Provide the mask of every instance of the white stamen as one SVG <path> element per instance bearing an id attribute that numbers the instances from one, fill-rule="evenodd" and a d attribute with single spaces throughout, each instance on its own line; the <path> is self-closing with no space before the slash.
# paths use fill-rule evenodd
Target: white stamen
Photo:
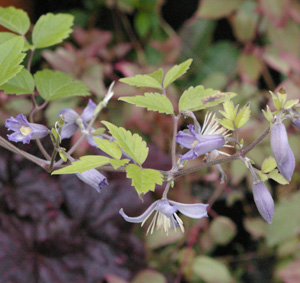
<path id="1" fill-rule="evenodd" d="M 32 129 L 30 127 L 26 126 L 22 126 L 20 129 L 20 133 L 21 131 L 22 135 L 27 136 L 32 132 Z"/>

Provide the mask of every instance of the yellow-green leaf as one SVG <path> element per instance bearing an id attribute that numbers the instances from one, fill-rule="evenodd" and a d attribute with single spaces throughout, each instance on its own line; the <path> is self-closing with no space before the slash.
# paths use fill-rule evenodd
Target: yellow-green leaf
<path id="1" fill-rule="evenodd" d="M 285 185 L 285 184 L 289 184 L 289 182 L 279 173 L 277 169 L 275 169 L 268 174 L 269 178 L 273 179 L 274 180 L 280 184 Z"/>
<path id="2" fill-rule="evenodd" d="M 109 130 L 112 135 L 116 140 L 117 144 L 135 161 L 139 164 L 141 165 L 146 159 L 147 158 L 149 149 L 146 144 L 138 134 L 133 134 L 125 129 L 121 127 L 118 127 L 106 121 L 102 121 L 102 122 Z"/>
<path id="3" fill-rule="evenodd" d="M 259 170 L 257 172 L 259 176 L 261 181 L 263 182 L 267 180 L 268 180 L 268 175 L 267 175 L 263 173 Z"/>
<path id="4" fill-rule="evenodd" d="M 138 87 L 148 87 L 153 88 L 162 89 L 161 84 L 154 78 L 148 75 L 137 75 L 133 77 L 131 77 L 123 78 L 118 81 L 120 81 L 129 85 L 130 85 Z"/>
<path id="5" fill-rule="evenodd" d="M 164 69 L 160 68 L 159 69 L 152 73 L 151 73 L 147 75 L 155 79 L 159 82 L 160 86 L 162 84 L 163 74 L 163 70 Z"/>
<path id="6" fill-rule="evenodd" d="M 113 169 L 116 169 L 130 162 L 130 160 L 128 159 L 124 159 L 118 160 L 114 159 L 110 159 L 110 161 L 111 165 L 115 168 Z"/>
<path id="7" fill-rule="evenodd" d="M 138 95 L 140 96 L 128 97 L 121 97 L 118 99 L 129 103 L 134 104 L 139 107 L 144 107 L 148 109 L 146 110 L 158 111 L 159 113 L 172 114 L 174 113 L 173 106 L 170 100 L 165 96 L 158 93 L 145 93 L 144 96 Z"/>
<path id="8" fill-rule="evenodd" d="M 236 128 L 240 128 L 246 124 L 250 118 L 250 105 L 248 104 L 241 109 L 240 110 L 237 115 L 235 120 L 235 124 Z"/>
<path id="9" fill-rule="evenodd" d="M 147 193 L 149 191 L 153 191 L 155 190 L 155 186 L 156 184 L 161 185 L 163 181 L 163 176 L 159 171 L 152 169 L 145 169 L 141 168 L 137 165 L 133 164 L 129 164 L 125 169 L 127 174 L 126 176 L 132 180 L 132 186 L 134 186 L 136 190 L 139 195 Z"/>
<path id="10" fill-rule="evenodd" d="M 288 109 L 299 103 L 299 99 L 295 99 L 293 100 L 289 100 L 284 104 L 284 108 L 287 109 Z"/>
<path id="11" fill-rule="evenodd" d="M 192 62 L 192 59 L 189 59 L 179 65 L 176 65 L 171 68 L 167 73 L 165 77 L 163 83 L 165 89 L 168 86 L 181 76 L 186 73 L 190 66 Z"/>
<path id="12" fill-rule="evenodd" d="M 100 149 L 106 153 L 114 158 L 119 160 L 121 158 L 122 154 L 121 148 L 119 146 L 115 141 L 111 142 L 107 140 L 99 138 L 100 137 L 94 137 L 94 139 L 99 149 Z"/>
<path id="13" fill-rule="evenodd" d="M 276 160 L 271 156 L 267 158 L 263 161 L 262 168 L 262 172 L 267 173 L 268 173 L 275 169 L 277 165 L 276 162 Z"/>
<path id="14" fill-rule="evenodd" d="M 235 131 L 234 127 L 233 122 L 230 120 L 223 118 L 225 119 L 216 119 L 216 121 L 217 121 L 225 128 L 233 131 L 234 129 Z"/>
<path id="15" fill-rule="evenodd" d="M 262 110 L 263 113 L 266 119 L 271 123 L 273 120 L 273 115 L 268 105 L 267 106 L 267 111 Z"/>
<path id="16" fill-rule="evenodd" d="M 234 121 L 236 117 L 237 109 L 238 111 L 238 106 L 235 107 L 229 96 L 226 96 L 223 105 L 224 112 L 222 111 L 219 112 L 223 115 L 223 116 L 229 120 Z"/>

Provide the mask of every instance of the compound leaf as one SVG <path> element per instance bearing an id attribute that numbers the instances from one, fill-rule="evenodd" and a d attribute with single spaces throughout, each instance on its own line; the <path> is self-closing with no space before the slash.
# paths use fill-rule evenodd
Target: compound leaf
<path id="1" fill-rule="evenodd" d="M 122 154 L 121 148 L 119 146 L 115 141 L 111 142 L 107 140 L 99 138 L 100 137 L 94 137 L 94 139 L 99 149 L 100 149 L 106 153 L 114 158 L 119 160 L 121 158 Z"/>
<path id="2" fill-rule="evenodd" d="M 162 89 L 161 85 L 157 80 L 157 79 L 149 75 L 137 75 L 133 77 L 129 77 L 120 79 L 120 81 L 129 85 L 140 87 L 148 87 L 153 88 Z"/>

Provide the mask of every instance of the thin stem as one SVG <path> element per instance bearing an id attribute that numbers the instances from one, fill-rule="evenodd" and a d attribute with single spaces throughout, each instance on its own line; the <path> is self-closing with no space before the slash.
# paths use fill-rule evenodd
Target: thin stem
<path id="1" fill-rule="evenodd" d="M 171 150 L 172 162 L 172 169 L 174 170 L 176 167 L 177 162 L 176 159 L 176 138 L 178 127 L 178 120 L 180 116 L 180 113 L 178 116 L 174 115 L 172 115 L 173 121 L 173 129 L 172 146 Z"/>
<path id="2" fill-rule="evenodd" d="M 33 56 L 35 49 L 31 49 L 29 53 L 29 55 L 27 65 L 27 70 L 30 72 L 32 62 Z"/>

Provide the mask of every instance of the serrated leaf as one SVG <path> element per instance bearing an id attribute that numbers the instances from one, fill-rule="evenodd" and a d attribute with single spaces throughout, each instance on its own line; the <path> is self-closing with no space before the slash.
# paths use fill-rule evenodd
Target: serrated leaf
<path id="1" fill-rule="evenodd" d="M 161 84 L 154 78 L 148 75 L 135 75 L 137 76 L 124 78 L 118 80 L 129 85 L 140 87 L 148 87 L 153 88 L 162 89 Z"/>
<path id="2" fill-rule="evenodd" d="M 276 160 L 271 156 L 267 158 L 263 161 L 262 168 L 262 172 L 267 173 L 268 173 L 275 169 L 277 165 Z"/>
<path id="3" fill-rule="evenodd" d="M 240 110 L 237 115 L 235 120 L 235 124 L 236 128 L 241 128 L 243 126 L 249 121 L 250 117 L 250 105 L 248 104 L 241 109 Z"/>
<path id="4" fill-rule="evenodd" d="M 238 110 L 238 106 L 235 107 L 234 104 L 229 97 L 230 96 L 226 96 L 224 101 L 223 106 L 224 111 L 220 111 L 221 114 L 227 119 L 233 121 L 235 120 L 237 111 Z"/>
<path id="5" fill-rule="evenodd" d="M 163 70 L 164 69 L 160 68 L 159 69 L 152 73 L 151 73 L 147 75 L 153 78 L 158 81 L 160 85 L 161 85 L 163 77 Z"/>
<path id="6" fill-rule="evenodd" d="M 23 67 L 20 64 L 25 56 L 26 54 L 22 52 L 24 44 L 24 40 L 21 36 L 17 36 L 5 42 L 0 45 L 0 85 L 4 84 L 5 83 L 10 79 L 20 72 Z"/>
<path id="7" fill-rule="evenodd" d="M 6 94 L 15 94 L 19 95 L 26 94 L 33 94 L 34 88 L 34 81 L 32 75 L 27 70 L 23 68 L 17 75 L 8 80 L 5 84 L 3 84 L 0 88 L 2 91 L 3 89 Z"/>
<path id="8" fill-rule="evenodd" d="M 112 135 L 116 140 L 116 141 L 121 148 L 136 162 L 141 165 L 146 159 L 147 158 L 149 149 L 146 144 L 138 134 L 133 134 L 125 129 L 121 127 L 118 127 L 106 121 L 102 121 L 102 122 L 109 130 Z"/>
<path id="9" fill-rule="evenodd" d="M 40 95 L 46 100 L 52 100 L 65 97 L 74 96 L 86 96 L 90 95 L 87 86 L 83 83 L 79 81 L 75 81 L 70 77 L 63 72 L 48 70 L 42 70 L 35 73 L 34 77 L 37 89 Z"/>
<path id="10" fill-rule="evenodd" d="M 273 115 L 268 105 L 267 106 L 267 111 L 262 110 L 263 113 L 266 119 L 271 123 L 273 120 Z"/>
<path id="11" fill-rule="evenodd" d="M 121 97 L 118 99 L 129 103 L 134 104 L 139 107 L 144 107 L 148 109 L 146 110 L 158 111 L 159 113 L 172 114 L 174 113 L 173 106 L 170 100 L 165 96 L 158 93 L 145 93 L 144 96 L 138 95 L 140 96 L 128 97 Z"/>
<path id="12" fill-rule="evenodd" d="M 225 128 L 233 131 L 235 130 L 234 127 L 233 122 L 230 120 L 223 118 L 225 119 L 216 119 L 216 121 L 217 121 Z"/>
<path id="13" fill-rule="evenodd" d="M 96 155 L 95 156 L 91 155 L 92 156 L 84 156 L 80 157 L 80 160 L 74 162 L 69 166 L 56 170 L 52 172 L 52 175 L 64 174 L 68 174 L 81 173 L 85 171 L 93 169 L 103 165 L 110 164 L 110 158 L 104 156 L 100 156 Z"/>
<path id="14" fill-rule="evenodd" d="M 285 185 L 285 184 L 289 184 L 289 182 L 279 173 L 277 169 L 275 169 L 268 174 L 269 178 L 273 179 L 274 180 L 280 184 Z"/>
<path id="15" fill-rule="evenodd" d="M 61 42 L 66 38 L 67 38 L 72 31 L 72 27 L 74 18 L 71 14 L 55 14 L 49 13 L 45 15 L 42 15 L 38 20 L 35 25 L 32 34 L 32 39 L 33 43 L 36 48 L 43 48 L 51 46 L 57 44 Z"/>
<path id="16" fill-rule="evenodd" d="M 168 86 L 181 76 L 186 73 L 190 66 L 192 62 L 192 59 L 189 59 L 179 65 L 176 65 L 171 68 L 167 73 L 165 76 L 163 83 L 164 88 L 168 87 Z"/>
<path id="17" fill-rule="evenodd" d="M 224 102 L 226 96 L 229 96 L 231 98 L 235 96 L 237 94 L 233 93 L 223 93 L 217 90 L 210 89 L 206 89 L 201 85 L 200 85 L 196 87 L 191 87 L 185 91 L 184 92 L 180 98 L 179 103 L 179 109 L 180 111 L 184 111 L 188 110 L 195 111 L 208 108 L 219 104 Z"/>
<path id="18" fill-rule="evenodd" d="M 0 25 L 4 26 L 6 28 L 19 34 L 24 35 L 28 30 L 30 26 L 30 20 L 26 12 L 20 9 L 17 9 L 11 6 L 4 8 L 0 7 Z"/>
<path id="19" fill-rule="evenodd" d="M 287 109 L 288 109 L 299 103 L 299 99 L 295 99 L 293 100 L 289 100 L 284 104 L 284 108 Z"/>
<path id="20" fill-rule="evenodd" d="M 114 159 L 110 159 L 110 161 L 111 165 L 115 168 L 114 169 L 120 168 L 119 167 L 123 166 L 131 161 L 128 159 L 124 159 L 118 160 Z"/>
<path id="21" fill-rule="evenodd" d="M 259 176 L 261 181 L 263 182 L 267 180 L 268 180 L 268 175 L 267 175 L 263 173 L 259 170 L 257 172 Z"/>
<path id="22" fill-rule="evenodd" d="M 126 169 L 126 177 L 132 179 L 132 186 L 134 186 L 136 190 L 139 195 L 147 193 L 149 191 L 153 191 L 155 190 L 155 186 L 156 184 L 161 185 L 163 181 L 163 176 L 159 171 L 152 169 L 143 169 L 139 167 L 140 166 L 133 164 L 129 164 L 131 165 L 126 166 L 125 171 Z"/>
<path id="23" fill-rule="evenodd" d="M 276 110 L 280 110 L 282 105 L 282 104 L 278 98 L 274 93 L 270 91 L 270 95 L 271 94 L 274 106 L 276 109 Z"/>
<path id="24" fill-rule="evenodd" d="M 94 139 L 99 149 L 100 149 L 106 153 L 114 158 L 119 160 L 121 158 L 122 154 L 121 148 L 119 146 L 115 141 L 111 142 L 107 140 L 99 138 L 100 137 L 94 137 Z"/>

